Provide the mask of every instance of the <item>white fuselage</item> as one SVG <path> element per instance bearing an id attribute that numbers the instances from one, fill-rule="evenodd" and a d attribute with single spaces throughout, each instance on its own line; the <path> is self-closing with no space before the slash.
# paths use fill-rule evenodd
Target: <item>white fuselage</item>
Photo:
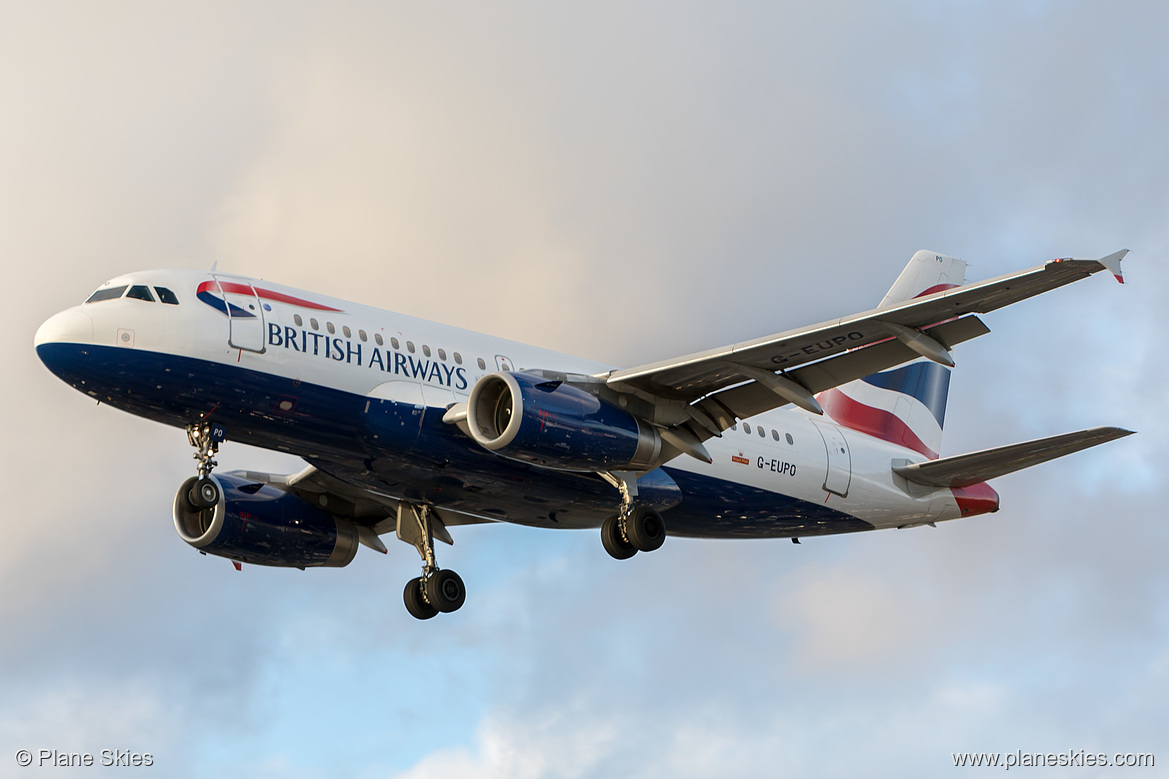
<path id="1" fill-rule="evenodd" d="M 611 367 L 542 349 L 249 278 L 204 272 L 167 270 L 134 273 L 110 281 L 104 288 L 146 286 L 157 299 L 159 287 L 172 291 L 179 304 L 124 297 L 79 305 L 49 319 L 37 334 L 38 349 L 51 344 L 92 347 L 80 361 L 59 369 L 42 353 L 47 365 L 78 389 L 124 409 L 179 426 L 208 413 L 216 414 L 248 397 L 267 376 L 284 388 L 316 387 L 355 401 L 352 408 L 361 413 L 361 399 L 374 399 L 441 411 L 466 399 L 477 380 L 494 372 L 529 369 L 595 376 L 609 372 Z M 963 516 L 952 491 L 910 485 L 893 474 L 892 466 L 926 459 L 919 453 L 836 425 L 829 419 L 786 407 L 745 420 L 706 443 L 712 463 L 681 455 L 663 466 L 677 479 L 695 477 L 689 488 L 681 480 L 684 508 L 697 483 L 714 490 L 726 485 L 744 489 L 752 508 L 739 517 L 736 501 L 702 497 L 711 522 L 707 532 L 691 522 L 687 535 L 792 535 L 915 525 Z M 305 458 L 361 460 L 360 446 L 347 455 L 335 439 L 317 439 L 310 425 L 299 435 L 297 423 L 311 417 L 310 399 L 293 389 L 272 390 L 271 409 L 247 409 L 256 430 L 238 423 L 228 436 L 291 452 Z M 741 524 L 767 513 L 758 503 L 773 495 L 777 516 L 792 506 L 821 507 L 861 522 L 833 527 L 830 515 L 757 533 L 745 532 Z M 188 364 L 217 366 L 215 387 L 199 387 L 201 369 L 147 386 L 142 376 L 116 378 L 86 374 L 107 362 L 97 356 L 134 352 L 138 362 L 118 362 L 122 371 L 148 372 L 155 364 L 170 377 Z M 597 526 L 604 516 L 587 510 L 568 522 L 547 520 L 537 510 L 530 516 L 507 515 L 505 520 L 552 527 Z M 435 448 L 465 446 L 486 463 L 476 443 L 449 424 Z M 206 301 L 207 293 L 236 307 L 242 316 L 232 316 Z M 463 500 L 455 509 L 476 514 L 473 501 Z M 239 392 L 224 390 L 238 376 Z M 430 445 L 420 439 L 419 452 Z"/>

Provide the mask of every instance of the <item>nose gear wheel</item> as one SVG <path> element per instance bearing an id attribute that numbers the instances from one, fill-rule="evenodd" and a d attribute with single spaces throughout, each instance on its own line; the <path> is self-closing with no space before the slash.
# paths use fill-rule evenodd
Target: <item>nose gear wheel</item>
<path id="1" fill-rule="evenodd" d="M 221 498 L 219 485 L 213 480 L 209 478 L 212 471 L 218 464 L 214 457 L 217 453 L 219 445 L 225 438 L 225 431 L 222 426 L 208 421 L 202 421 L 186 426 L 188 442 L 198 450 L 193 456 L 197 463 L 197 479 L 188 492 L 187 498 L 193 507 L 200 510 L 215 507 Z"/>

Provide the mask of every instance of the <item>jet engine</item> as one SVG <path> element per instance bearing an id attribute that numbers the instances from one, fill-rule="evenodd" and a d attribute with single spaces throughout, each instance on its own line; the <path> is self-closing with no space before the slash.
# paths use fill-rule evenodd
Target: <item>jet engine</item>
<path id="1" fill-rule="evenodd" d="M 230 475 L 208 476 L 219 484 L 221 497 L 212 508 L 198 509 L 192 504 L 189 493 L 196 480 L 194 476 L 181 485 L 175 497 L 173 514 L 176 529 L 183 540 L 200 551 L 251 564 L 285 567 L 344 567 L 353 560 L 358 546 L 358 531 L 351 521 L 331 515 L 290 493 Z"/>
<path id="2" fill-rule="evenodd" d="M 474 440 L 482 446 L 503 456 L 561 470 L 584 471 L 639 469 L 653 462 L 661 451 L 662 441 L 658 430 L 619 407 L 569 383 L 525 372 L 502 372 L 483 376 L 472 389 L 467 406 L 467 425 Z"/>

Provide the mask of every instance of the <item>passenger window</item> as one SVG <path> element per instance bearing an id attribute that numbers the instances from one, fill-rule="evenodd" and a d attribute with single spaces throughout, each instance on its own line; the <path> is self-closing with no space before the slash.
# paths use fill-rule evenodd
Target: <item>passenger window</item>
<path id="1" fill-rule="evenodd" d="M 170 289 L 156 286 L 154 288 L 160 301 L 165 304 L 178 305 L 179 301 L 175 294 Z"/>
<path id="2" fill-rule="evenodd" d="M 479 369 L 484 370 L 486 369 L 486 366 L 485 362 L 483 358 L 479 358 L 478 357 L 477 362 Z"/>
<path id="3" fill-rule="evenodd" d="M 302 317 L 298 314 L 294 314 L 294 320 L 295 324 L 299 327 L 303 327 L 303 321 Z"/>
<path id="4" fill-rule="evenodd" d="M 431 355 L 431 351 L 429 346 L 424 344 L 422 348 L 423 352 L 423 353 L 426 357 L 430 357 Z"/>
<path id="5" fill-rule="evenodd" d="M 366 342 L 368 340 L 366 332 L 363 330 L 359 330 L 358 333 L 359 337 L 362 342 Z"/>
<path id="6" fill-rule="evenodd" d="M 794 445 L 794 440 L 791 434 L 789 433 L 787 434 L 786 435 L 786 440 L 789 445 Z"/>
<path id="7" fill-rule="evenodd" d="M 750 434 L 752 431 L 751 427 L 749 424 L 744 422 L 743 425 L 743 429 L 745 433 Z"/>
<path id="8" fill-rule="evenodd" d="M 380 333 L 375 333 L 374 337 L 375 341 L 378 346 L 384 346 L 383 338 Z"/>
<path id="9" fill-rule="evenodd" d="M 351 338 L 352 334 L 351 330 L 347 325 L 342 327 L 343 333 L 346 338 Z"/>
<path id="10" fill-rule="evenodd" d="M 391 342 L 392 348 L 396 350 L 400 350 L 400 344 L 396 337 L 391 337 Z"/>
<path id="11" fill-rule="evenodd" d="M 120 298 L 127 288 L 126 284 L 121 286 L 113 287 L 104 289 L 100 289 L 92 294 L 86 301 L 86 303 L 93 303 Z"/>
<path id="12" fill-rule="evenodd" d="M 728 429 L 737 431 L 738 427 L 737 424 L 732 424 L 730 428 Z"/>
<path id="13" fill-rule="evenodd" d="M 445 361 L 447 358 L 446 354 L 444 350 L 440 348 L 436 351 L 440 360 Z"/>
<path id="14" fill-rule="evenodd" d="M 318 330 L 319 326 L 318 321 L 314 318 L 310 318 L 310 325 L 313 330 Z"/>
<path id="15" fill-rule="evenodd" d="M 759 436 L 759 437 L 764 438 L 765 436 L 765 432 L 764 427 L 760 426 L 757 428 L 757 432 Z"/>
<path id="16" fill-rule="evenodd" d="M 771 434 L 772 432 L 772 436 L 775 441 L 779 441 L 780 437 L 778 433 L 775 429 L 772 429 Z"/>
<path id="17" fill-rule="evenodd" d="M 331 322 L 327 322 L 326 327 L 329 334 L 335 334 L 335 327 Z"/>
<path id="18" fill-rule="evenodd" d="M 141 300 L 148 302 L 155 302 L 154 299 L 147 286 L 143 285 L 133 285 L 129 290 L 126 295 L 127 298 L 131 298 Z"/>
<path id="19" fill-rule="evenodd" d="M 408 350 L 412 355 L 415 351 L 415 347 L 414 345 L 411 341 L 407 341 L 406 344 Z"/>
<path id="20" fill-rule="evenodd" d="M 457 365 L 462 365 L 462 358 L 460 354 L 460 353 L 455 352 L 453 355 L 455 361 Z"/>

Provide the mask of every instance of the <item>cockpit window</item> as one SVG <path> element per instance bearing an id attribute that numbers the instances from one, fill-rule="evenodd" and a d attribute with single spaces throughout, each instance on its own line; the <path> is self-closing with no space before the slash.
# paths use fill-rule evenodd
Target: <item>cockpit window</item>
<path id="1" fill-rule="evenodd" d="M 148 302 L 154 302 L 154 299 L 148 287 L 144 285 L 135 285 L 130 287 L 129 291 L 126 293 L 126 297 L 141 300 Z"/>
<path id="2" fill-rule="evenodd" d="M 155 286 L 154 288 L 160 301 L 165 304 L 178 305 L 179 301 L 176 295 L 172 291 L 167 288 Z"/>
<path id="3" fill-rule="evenodd" d="M 93 303 L 120 298 L 127 289 L 127 285 L 123 285 L 109 288 L 100 289 L 92 294 L 85 303 Z"/>

